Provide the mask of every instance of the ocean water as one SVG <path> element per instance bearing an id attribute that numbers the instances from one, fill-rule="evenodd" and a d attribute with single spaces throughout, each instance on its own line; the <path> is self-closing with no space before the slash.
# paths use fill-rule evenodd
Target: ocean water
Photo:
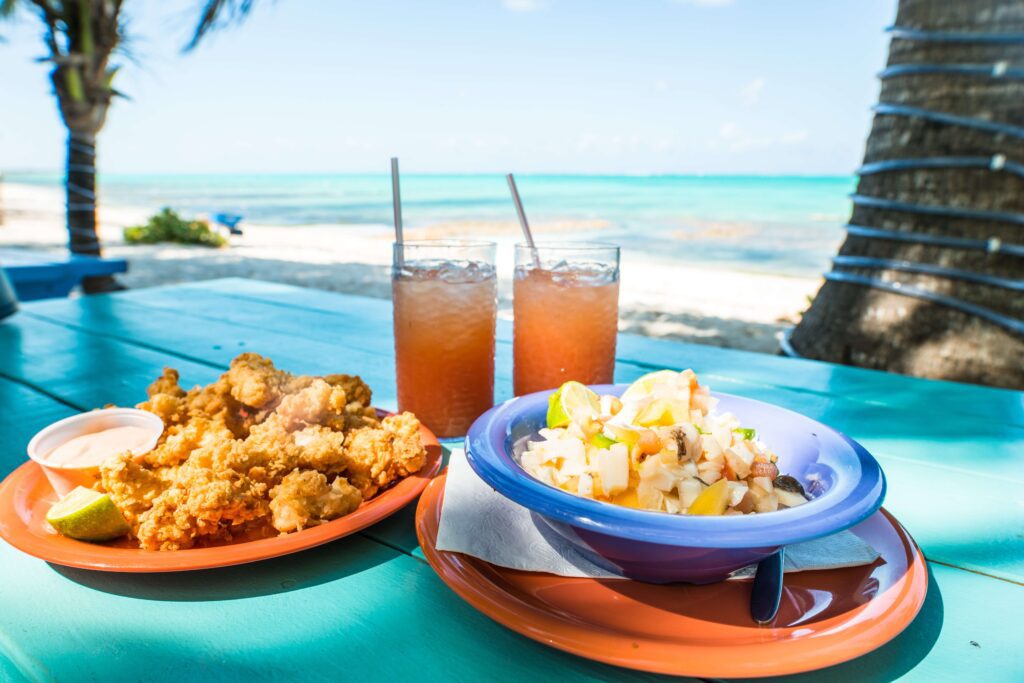
<path id="1" fill-rule="evenodd" d="M 849 215 L 848 195 L 855 185 L 852 177 L 522 175 L 516 178 L 530 221 L 541 234 L 550 225 L 553 239 L 601 239 L 661 259 L 691 264 L 800 275 L 820 275 L 843 237 L 840 227 Z M 104 174 L 100 179 L 101 201 L 157 209 L 165 205 L 187 214 L 224 212 L 242 214 L 247 222 L 280 225 L 337 224 L 340 231 L 353 226 L 385 226 L 391 223 L 390 181 L 388 175 L 310 174 Z M 493 223 L 515 221 L 515 213 L 503 175 L 422 175 L 410 174 L 402 178 L 403 217 L 409 228 L 442 224 Z M 10 182 L 58 184 L 61 176 L 53 174 L 8 174 Z"/>

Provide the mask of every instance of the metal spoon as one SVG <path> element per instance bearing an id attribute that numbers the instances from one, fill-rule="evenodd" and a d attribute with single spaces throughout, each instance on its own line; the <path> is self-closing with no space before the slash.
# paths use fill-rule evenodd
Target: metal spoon
<path id="1" fill-rule="evenodd" d="M 765 558 L 758 563 L 752 585 L 750 608 L 752 619 L 759 624 L 767 624 L 774 620 L 780 605 L 783 583 L 784 548 L 780 548 L 777 552 Z"/>

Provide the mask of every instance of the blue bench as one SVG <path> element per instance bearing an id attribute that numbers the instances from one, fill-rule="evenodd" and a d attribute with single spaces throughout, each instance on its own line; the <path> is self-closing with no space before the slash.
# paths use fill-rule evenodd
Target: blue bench
<path id="1" fill-rule="evenodd" d="M 125 260 L 17 249 L 0 249 L 0 262 L 20 301 L 30 301 L 42 299 L 66 297 L 75 286 L 79 285 L 84 278 L 126 272 L 128 267 Z"/>

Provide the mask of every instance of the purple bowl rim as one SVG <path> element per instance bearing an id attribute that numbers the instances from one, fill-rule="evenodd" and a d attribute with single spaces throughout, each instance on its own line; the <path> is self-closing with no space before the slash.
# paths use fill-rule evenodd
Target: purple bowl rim
<path id="1" fill-rule="evenodd" d="M 713 391 L 714 396 L 751 404 L 814 424 L 819 439 L 826 437 L 836 446 L 847 449 L 845 457 L 855 457 L 860 466 L 860 478 L 842 485 L 847 491 L 838 498 L 830 492 L 804 506 L 775 512 L 750 515 L 713 517 L 680 515 L 635 509 L 580 497 L 543 483 L 530 475 L 506 452 L 505 443 L 512 423 L 539 403 L 545 404 L 553 389 L 510 399 L 490 409 L 473 423 L 465 439 L 466 457 L 472 468 L 487 484 L 509 499 L 544 516 L 575 527 L 622 538 L 669 545 L 714 548 L 746 548 L 781 546 L 827 536 L 849 528 L 864 520 L 880 508 L 886 491 L 886 481 L 880 465 L 863 446 L 838 431 L 797 412 L 755 399 Z M 599 393 L 621 393 L 628 385 L 591 385 Z"/>

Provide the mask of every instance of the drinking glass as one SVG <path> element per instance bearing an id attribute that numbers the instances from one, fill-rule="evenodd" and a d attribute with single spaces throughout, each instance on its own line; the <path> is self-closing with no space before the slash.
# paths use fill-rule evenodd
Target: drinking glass
<path id="1" fill-rule="evenodd" d="M 613 382 L 618 314 L 620 250 L 618 246 L 598 243 L 541 243 L 532 248 L 527 244 L 516 244 L 513 294 L 514 328 L 514 393 L 520 395 L 557 387 L 569 379 L 588 384 Z"/>
<path id="2" fill-rule="evenodd" d="M 394 328 L 399 409 L 413 412 L 439 437 L 463 436 L 474 419 L 493 406 L 496 308 L 495 243 L 489 242 L 426 240 L 393 244 L 392 290 L 394 307 Z"/>

